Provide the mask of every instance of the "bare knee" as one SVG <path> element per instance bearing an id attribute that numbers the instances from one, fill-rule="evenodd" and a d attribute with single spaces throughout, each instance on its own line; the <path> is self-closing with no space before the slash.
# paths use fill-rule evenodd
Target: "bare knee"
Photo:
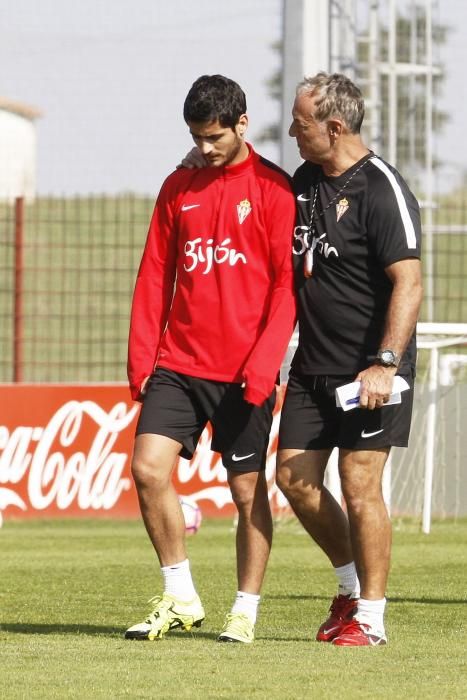
<path id="1" fill-rule="evenodd" d="M 365 474 L 360 479 L 357 474 L 350 476 L 350 479 L 348 475 L 341 478 L 341 485 L 342 491 L 347 507 L 348 515 L 352 523 L 370 517 L 380 517 L 386 513 L 386 507 L 384 502 L 381 479 L 375 474 Z"/>
<path id="2" fill-rule="evenodd" d="M 171 481 L 171 476 L 181 445 L 172 439 L 161 436 L 149 434 L 143 434 L 136 437 L 133 459 L 131 467 L 131 473 L 138 489 L 155 488 L 166 488 Z"/>
<path id="3" fill-rule="evenodd" d="M 374 488 L 369 488 L 360 490 L 353 485 L 349 487 L 342 483 L 342 492 L 347 506 L 347 510 L 350 518 L 359 518 L 366 513 L 374 513 L 381 508 L 385 508 L 381 487 L 378 485 Z"/>
<path id="4" fill-rule="evenodd" d="M 143 453 L 145 452 L 134 455 L 131 467 L 131 472 L 136 486 L 138 490 L 148 489 L 165 490 L 171 483 L 171 477 L 175 460 L 170 459 L 162 454 L 155 453 L 147 454 Z"/>
<path id="5" fill-rule="evenodd" d="M 276 484 L 280 491 L 290 500 L 289 497 L 293 495 L 293 488 L 294 484 L 297 484 L 296 472 L 294 468 L 296 465 L 296 460 L 293 458 L 290 459 L 286 457 L 284 451 L 279 451 L 277 461 L 275 479 Z"/>
<path id="6" fill-rule="evenodd" d="M 319 506 L 322 493 L 324 468 L 314 468 L 307 462 L 302 454 L 299 454 L 290 458 L 279 456 L 276 473 L 276 483 L 279 489 L 287 499 L 293 508 L 298 510 L 306 504 L 307 510 L 319 509 Z"/>
<path id="7" fill-rule="evenodd" d="M 289 470 L 284 469 L 277 472 L 276 477 L 276 482 L 278 487 L 284 495 L 294 512 L 298 514 L 307 513 L 308 517 L 313 517 L 318 513 L 320 506 L 321 490 L 309 484 L 305 484 L 303 480 L 297 480 Z"/>
<path id="8" fill-rule="evenodd" d="M 268 494 L 267 483 L 264 472 L 257 473 L 236 474 L 230 473 L 228 479 L 233 501 L 239 513 L 249 513 L 256 507 L 262 507 L 268 503 Z"/>
<path id="9" fill-rule="evenodd" d="M 131 471 L 135 484 L 137 488 L 159 487 L 163 485 L 167 479 L 163 477 L 163 471 L 158 468 L 158 464 L 156 460 L 146 460 L 140 457 L 138 458 L 134 458 L 131 467 Z"/>
<path id="10" fill-rule="evenodd" d="M 279 464 L 277 466 L 275 480 L 277 486 L 282 493 L 287 497 L 292 489 L 292 473 L 290 469 Z"/>
<path id="11" fill-rule="evenodd" d="M 382 489 L 382 473 L 387 454 L 385 450 L 378 452 L 369 451 L 365 452 L 347 453 L 343 462 L 340 466 L 341 487 L 347 506 L 350 515 L 358 516 L 368 510 L 377 510 L 384 505 Z"/>

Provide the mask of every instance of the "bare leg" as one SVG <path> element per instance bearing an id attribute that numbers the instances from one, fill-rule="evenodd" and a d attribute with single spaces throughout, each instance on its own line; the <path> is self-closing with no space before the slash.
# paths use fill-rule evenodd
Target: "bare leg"
<path id="1" fill-rule="evenodd" d="M 272 520 L 268 496 L 267 482 L 264 471 L 240 473 L 228 471 L 228 479 L 232 494 L 233 500 L 238 510 L 239 515 L 236 539 L 238 589 L 246 593 L 259 594 L 263 580 L 272 542 Z"/>
<path id="2" fill-rule="evenodd" d="M 284 494 L 304 528 L 327 555 L 334 567 L 342 566 L 354 560 L 349 533 L 349 524 L 346 516 L 340 505 L 323 485 L 324 474 L 331 450 L 299 450 L 285 449 L 279 451 L 276 478 L 278 487 Z"/>
<path id="3" fill-rule="evenodd" d="M 390 561 L 391 539 L 391 525 L 382 493 L 382 474 L 390 449 L 360 451 L 341 450 L 339 467 L 343 494 L 347 504 L 353 552 L 361 588 L 361 597 L 368 600 L 381 600 L 385 595 Z"/>
<path id="4" fill-rule="evenodd" d="M 162 566 L 178 563 L 186 559 L 185 538 L 185 525 L 183 515 L 176 492 L 172 484 L 171 477 L 175 462 L 181 448 L 181 444 L 165 436 L 150 434 L 144 434 L 136 436 L 132 468 L 132 473 L 136 485 L 141 512 L 146 529 Z"/>

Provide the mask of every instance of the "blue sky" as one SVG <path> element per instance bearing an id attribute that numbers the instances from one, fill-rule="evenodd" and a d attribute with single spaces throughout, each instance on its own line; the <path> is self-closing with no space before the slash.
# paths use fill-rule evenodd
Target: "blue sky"
<path id="1" fill-rule="evenodd" d="M 270 45 L 280 34 L 280 2 L 239 0 L 229 5 L 209 0 L 199 0 L 195 3 L 178 0 L 79 0 L 4 0 L 0 7 L 0 95 L 35 105 L 43 111 L 43 118 L 38 121 L 38 188 L 41 193 L 108 192 L 127 190 L 149 193 L 157 191 L 163 178 L 192 144 L 182 117 L 182 105 L 189 87 L 200 74 L 220 72 L 239 81 L 247 94 L 251 125 L 250 138 L 278 109 L 269 99 L 264 82 L 279 62 Z M 277 155 L 271 150 L 266 156 Z"/>
<path id="2" fill-rule="evenodd" d="M 38 121 L 38 189 L 40 193 L 72 193 L 132 191 L 151 194 L 157 192 L 163 179 L 192 144 L 182 117 L 183 100 L 192 82 L 201 74 L 219 72 L 237 80 L 247 93 L 250 121 L 249 137 L 251 141 L 264 125 L 278 118 L 278 107 L 268 96 L 265 81 L 277 69 L 279 58 L 271 47 L 281 34 L 281 0 L 236 0 L 235 4 L 211 0 L 79 0 L 3 0 L 0 6 L 0 95 L 35 106 L 43 111 L 43 118 Z M 443 0 L 436 5 L 435 18 L 455 28 L 441 58 L 448 72 L 441 108 L 451 112 L 452 118 L 444 136 L 435 143 L 436 151 L 451 162 L 450 173 L 457 175 L 466 161 L 463 109 L 467 103 L 467 81 L 464 76 L 467 54 L 464 26 L 467 10 L 463 0 Z M 271 145 L 260 149 L 265 156 L 274 160 L 279 157 L 276 148 Z"/>

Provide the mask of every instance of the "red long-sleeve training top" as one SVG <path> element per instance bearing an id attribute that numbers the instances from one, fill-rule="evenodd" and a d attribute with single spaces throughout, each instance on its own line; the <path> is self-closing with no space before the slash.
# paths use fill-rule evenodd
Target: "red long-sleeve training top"
<path id="1" fill-rule="evenodd" d="M 292 268 L 292 236 L 295 212 L 295 203 L 287 176 L 278 168 L 261 157 L 250 147 L 249 157 L 239 164 L 193 170 L 181 169 L 174 172 L 164 182 L 154 210 L 134 292 L 129 339 L 128 373 L 132 397 L 139 398 L 142 381 L 159 365 L 180 373 L 212 380 L 246 383 L 244 399 L 258 406 L 270 395 L 295 323 L 295 305 Z"/>

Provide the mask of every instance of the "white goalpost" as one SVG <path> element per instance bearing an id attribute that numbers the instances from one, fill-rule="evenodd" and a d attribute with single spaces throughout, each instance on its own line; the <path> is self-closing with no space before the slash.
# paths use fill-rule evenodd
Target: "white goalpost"
<path id="1" fill-rule="evenodd" d="M 426 418 L 426 436 L 424 480 L 424 492 L 422 518 L 422 532 L 429 534 L 431 527 L 431 512 L 433 485 L 433 477 L 435 465 L 435 454 L 437 415 L 437 398 L 440 379 L 444 385 L 453 381 L 452 368 L 467 365 L 467 354 L 458 353 L 441 356 L 440 349 L 467 344 L 467 323 L 419 323 L 417 329 L 417 344 L 419 349 L 429 350 L 430 354 L 428 386 L 429 390 L 429 399 Z M 442 358 L 443 374 L 439 372 Z"/>
<path id="2" fill-rule="evenodd" d="M 454 445 L 447 432 L 449 421 L 440 417 L 440 388 L 456 387 L 460 392 L 464 386 L 467 393 L 467 382 L 458 384 L 458 375 L 464 371 L 467 379 L 467 352 L 460 352 L 467 344 L 467 323 L 434 323 L 420 322 L 417 326 L 417 342 L 420 370 L 416 385 L 418 399 L 414 414 L 412 431 L 414 435 L 407 449 L 397 448 L 393 449 L 386 465 L 383 477 L 383 494 L 389 513 L 422 517 L 422 531 L 428 535 L 431 529 L 434 477 L 439 469 L 449 470 L 449 456 L 436 457 L 439 453 L 446 454 L 449 446 L 456 451 L 455 457 L 458 467 L 454 479 L 458 493 L 464 492 L 461 482 L 462 465 L 467 459 L 467 436 L 465 446 L 465 460 L 463 454 L 463 447 L 460 440 Z M 326 470 L 325 483 L 337 501 L 343 502 L 337 463 L 337 450 L 333 450 Z M 462 402 L 457 402 L 454 409 L 457 425 L 454 429 L 461 438 L 464 423 Z M 294 334 L 290 344 L 286 364 L 287 370 L 298 341 L 298 334 Z M 443 506 L 444 514 L 455 516 L 460 507 Z M 444 352 L 457 346 L 458 352 Z"/>

